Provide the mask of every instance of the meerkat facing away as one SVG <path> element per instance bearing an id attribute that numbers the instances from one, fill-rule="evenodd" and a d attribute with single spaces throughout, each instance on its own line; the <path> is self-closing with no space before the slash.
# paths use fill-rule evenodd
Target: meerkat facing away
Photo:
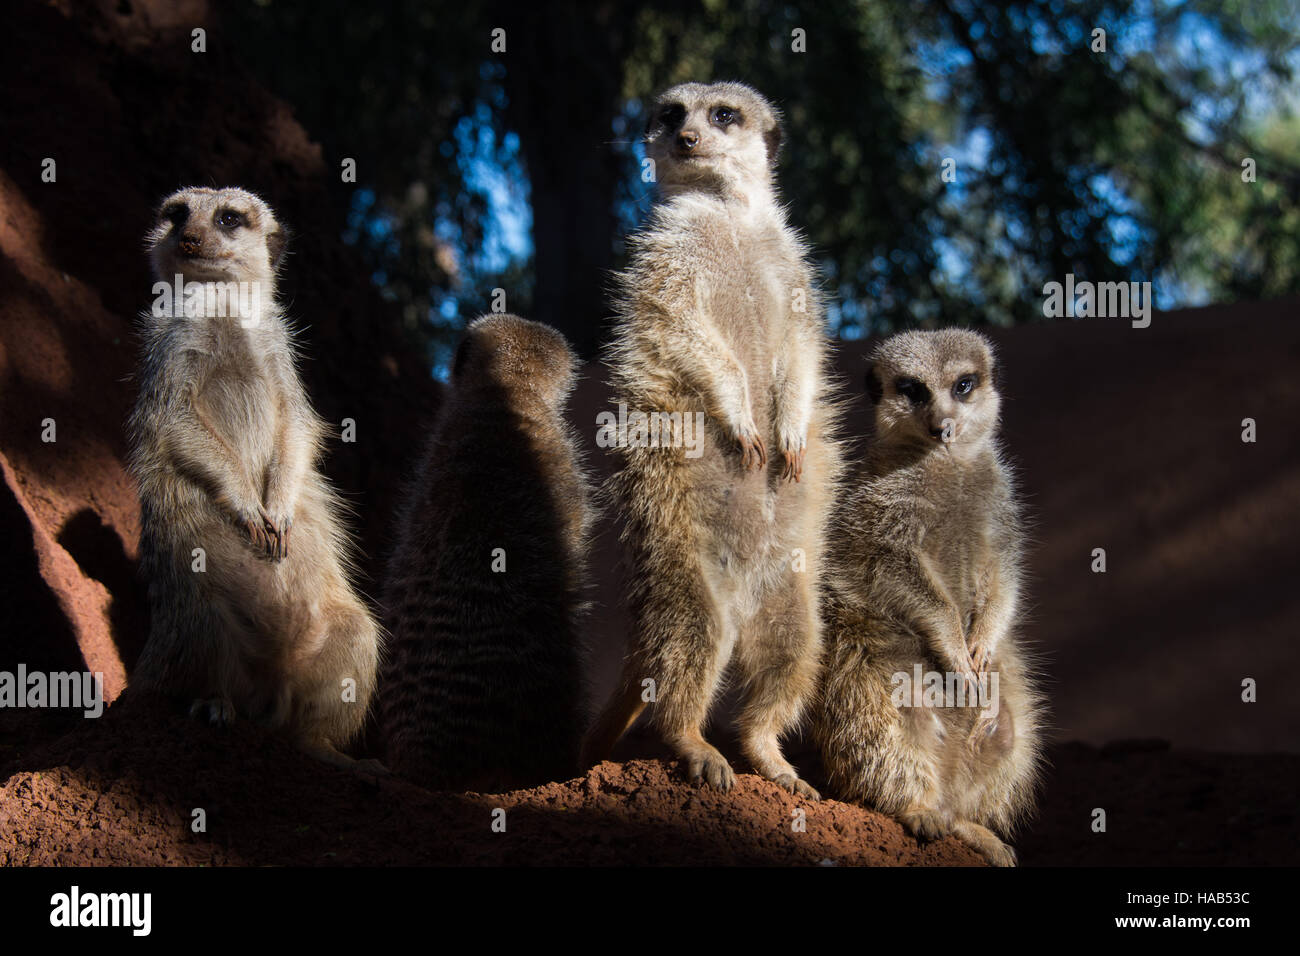
<path id="1" fill-rule="evenodd" d="M 165 198 L 147 240 L 155 278 L 167 285 L 177 276 L 188 294 L 142 315 L 143 359 L 139 396 L 130 420 L 131 466 L 139 486 L 142 512 L 141 564 L 148 583 L 153 628 L 130 681 L 136 689 L 190 699 L 191 713 L 219 724 L 244 716 L 281 729 L 312 754 L 344 766 L 352 762 L 340 752 L 361 730 L 374 684 L 381 633 L 350 581 L 354 571 L 340 500 L 316 468 L 326 428 L 311 407 L 297 373 L 292 331 L 276 298 L 276 271 L 286 244 L 285 232 L 263 200 L 240 189 L 189 188 Z"/>
<path id="2" fill-rule="evenodd" d="M 780 736 L 796 725 L 816 683 L 821 638 L 817 596 L 826 520 L 840 467 L 825 371 L 828 349 L 819 296 L 803 242 L 787 222 L 778 198 L 774 170 L 781 136 L 780 115 L 759 93 L 739 83 L 687 83 L 661 93 L 651 111 L 646 148 L 656 168 L 660 197 L 644 229 L 630 239 L 630 265 L 620 277 L 619 321 L 608 357 L 618 402 L 642 413 L 703 421 L 702 446 L 694 457 L 677 442 L 619 441 L 620 466 L 611 486 L 620 504 L 629 559 L 629 601 L 634 624 L 620 685 L 586 737 L 584 764 L 603 759 L 653 695 L 653 720 L 693 780 L 726 790 L 734 783 L 733 769 L 701 733 L 729 663 L 746 690 L 738 721 L 743 752 L 758 773 L 801 795 L 818 797 L 781 753 Z"/>
<path id="3" fill-rule="evenodd" d="M 1032 807 L 1040 754 L 1042 703 L 1015 633 L 1024 543 L 1019 509 L 997 437 L 1000 404 L 993 352 L 983 336 L 964 330 L 901 333 L 883 342 L 873 355 L 867 386 L 876 407 L 877 430 L 864 475 L 837 513 L 826 600 L 826 654 L 815 732 L 833 791 L 896 816 L 917 836 L 933 839 L 952 832 L 997 865 L 1013 865 L 1016 857 L 992 830 L 1008 836 Z M 946 673 L 945 686 L 961 696 L 923 698 L 912 684 L 921 675 Z M 983 680 L 983 698 L 967 696 Z"/>
<path id="4" fill-rule="evenodd" d="M 577 359 L 562 335 L 548 326 L 509 315 L 483 317 L 471 324 L 455 358 L 450 391 L 411 483 L 387 577 L 383 601 L 392 638 L 379 693 L 388 762 L 394 771 L 435 788 L 493 792 L 568 778 L 576 773 L 584 689 L 579 627 L 586 605 L 586 543 L 592 520 L 589 489 L 563 409 L 575 381 Z"/>

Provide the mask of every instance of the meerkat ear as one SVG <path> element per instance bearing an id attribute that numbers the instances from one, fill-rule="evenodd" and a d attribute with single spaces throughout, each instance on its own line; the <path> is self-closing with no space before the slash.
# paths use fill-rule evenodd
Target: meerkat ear
<path id="1" fill-rule="evenodd" d="M 778 118 L 773 121 L 773 125 L 764 134 L 768 164 L 772 169 L 776 167 L 783 138 L 782 121 Z"/>
<path id="2" fill-rule="evenodd" d="M 883 393 L 883 383 L 875 366 L 869 363 L 865 378 L 865 385 L 866 391 L 873 405 L 877 404 L 881 400 Z"/>
<path id="3" fill-rule="evenodd" d="M 989 384 L 995 391 L 1000 390 L 1000 379 L 998 355 L 991 345 L 988 348 L 988 362 L 987 367 Z"/>
<path id="4" fill-rule="evenodd" d="M 269 258 L 272 271 L 277 271 L 287 249 L 288 239 L 287 231 L 282 227 L 278 226 L 275 230 L 268 235 L 266 240 Z"/>
<path id="5" fill-rule="evenodd" d="M 643 133 L 643 139 L 649 139 L 652 135 L 662 124 L 661 114 L 662 108 L 659 104 L 654 103 L 647 112 L 645 125 Z"/>

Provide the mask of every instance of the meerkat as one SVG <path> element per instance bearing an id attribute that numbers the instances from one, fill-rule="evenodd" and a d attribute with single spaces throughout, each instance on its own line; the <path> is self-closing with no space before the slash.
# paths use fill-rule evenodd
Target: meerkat
<path id="1" fill-rule="evenodd" d="M 579 628 L 587 607 L 586 545 L 593 518 L 592 500 L 575 438 L 562 416 L 576 379 L 577 359 L 562 335 L 548 326 L 506 314 L 480 318 L 470 325 L 453 362 L 451 387 L 410 484 L 382 599 L 392 648 L 382 672 L 379 697 L 387 760 L 393 771 L 434 788 L 494 792 L 568 778 L 575 774 L 582 729 L 583 659 Z"/>
<path id="2" fill-rule="evenodd" d="M 184 291 L 167 306 L 161 296 L 142 317 L 143 358 L 138 399 L 130 419 L 131 463 L 141 500 L 141 566 L 148 583 L 152 631 L 130 680 L 135 689 L 191 700 L 191 714 L 220 725 L 245 717 L 278 729 L 315 756 L 340 765 L 352 765 L 342 751 L 361 729 L 374 686 L 381 636 L 376 621 L 352 585 L 353 545 L 343 523 L 343 504 L 316 467 L 327 428 L 312 409 L 297 372 L 293 332 L 276 296 L 276 273 L 286 247 L 286 232 L 265 202 L 241 189 L 188 188 L 165 198 L 146 241 L 159 292 Z"/>
<path id="3" fill-rule="evenodd" d="M 803 241 L 787 222 L 774 177 L 782 130 L 779 114 L 758 92 L 740 83 L 686 84 L 673 87 L 656 98 L 645 141 L 660 191 L 645 228 L 630 240 L 630 265 L 620 277 L 616 332 L 607 356 L 617 401 L 645 414 L 703 421 L 702 447 L 692 456 L 679 441 L 619 440 L 619 466 L 610 486 L 621 512 L 629 570 L 628 600 L 634 623 L 620 683 L 586 737 L 584 765 L 603 759 L 652 698 L 652 720 L 692 781 L 729 791 L 735 779 L 728 761 L 702 734 L 709 711 L 729 666 L 746 692 L 737 722 L 743 754 L 757 773 L 806 798 L 819 797 L 783 755 L 779 738 L 796 726 L 815 687 L 821 646 L 817 595 L 828 512 L 839 470 L 826 370 L 829 349 L 819 296 Z"/>
<path id="4" fill-rule="evenodd" d="M 1015 854 L 994 831 L 1008 837 L 1033 807 L 1044 710 L 1026 656 L 1015 637 L 1025 536 L 1011 476 L 998 439 L 1000 403 L 993 350 L 982 335 L 963 330 L 899 333 L 877 347 L 871 361 L 867 387 L 876 409 L 876 432 L 861 481 L 846 498 L 835 519 L 826 603 L 826 657 L 814 731 L 829 781 L 837 795 L 868 803 L 897 818 L 916 836 L 929 839 L 953 833 L 996 865 L 1014 865 Z M 925 697 L 915 681 L 924 675 L 937 675 L 950 695 Z"/>

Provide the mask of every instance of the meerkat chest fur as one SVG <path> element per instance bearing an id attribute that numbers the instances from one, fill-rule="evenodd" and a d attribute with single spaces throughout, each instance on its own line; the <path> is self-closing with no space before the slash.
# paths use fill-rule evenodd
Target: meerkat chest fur
<path id="1" fill-rule="evenodd" d="M 809 296 L 809 279 L 801 248 L 777 208 L 766 203 L 756 208 L 704 194 L 690 194 L 670 199 L 658 208 L 647 229 L 633 240 L 632 269 L 623 277 L 627 311 L 632 320 L 632 362 L 621 380 L 641 386 L 652 382 L 688 400 L 700 392 L 685 373 L 695 358 L 682 352 L 684 343 L 678 337 L 682 325 L 688 325 L 694 339 L 714 340 L 731 351 L 745 372 L 754 416 L 767 416 L 767 403 L 755 400 L 770 388 L 793 322 L 802 317 L 792 309 L 795 296 Z"/>
<path id="2" fill-rule="evenodd" d="M 239 449 L 241 460 L 247 462 L 252 477 L 257 480 L 276 454 L 276 436 L 287 426 L 294 436 L 313 441 L 305 419 L 311 416 L 293 415 L 296 375 L 293 369 L 293 348 L 285 323 L 277 307 L 263 308 L 245 328 L 239 321 L 218 317 L 183 321 L 174 328 L 176 339 L 169 346 L 187 357 L 179 388 L 189 393 L 189 399 L 202 411 L 209 425 L 229 446 Z"/>
<path id="3" fill-rule="evenodd" d="M 985 452 L 969 460 L 959 460 L 941 449 L 930 454 L 918 467 L 914 479 L 914 512 L 917 517 L 917 546 L 956 604 L 967 614 L 976 609 L 990 574 L 998 559 L 998 530 L 996 519 L 1002 481 L 992 452 Z"/>

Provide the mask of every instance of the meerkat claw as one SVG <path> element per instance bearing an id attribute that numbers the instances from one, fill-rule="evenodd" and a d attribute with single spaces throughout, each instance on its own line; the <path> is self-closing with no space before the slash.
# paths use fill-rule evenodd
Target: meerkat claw
<path id="1" fill-rule="evenodd" d="M 762 438 L 756 431 L 748 434 L 740 434 L 737 439 L 740 445 L 742 454 L 742 467 L 747 471 L 761 470 L 767 463 L 767 452 Z"/>
<path id="2" fill-rule="evenodd" d="M 291 516 L 286 515 L 281 517 L 280 523 L 280 552 L 279 557 L 282 559 L 289 557 L 289 550 L 290 534 L 293 522 Z"/>
<path id="3" fill-rule="evenodd" d="M 222 698 L 200 699 L 193 701 L 189 710 L 189 716 L 194 719 L 204 720 L 212 726 L 227 727 L 235 722 L 235 712 L 233 704 L 230 700 Z"/>
<path id="4" fill-rule="evenodd" d="M 773 782 L 787 791 L 813 801 L 820 801 L 820 794 L 817 790 L 793 773 L 783 773 L 774 778 Z"/>
<path id="5" fill-rule="evenodd" d="M 804 449 L 795 451 L 787 450 L 782 452 L 784 463 L 782 478 L 787 481 L 800 482 L 804 461 Z"/>
<path id="6" fill-rule="evenodd" d="M 725 793 L 731 790 L 735 781 L 734 772 L 725 759 L 718 754 L 711 754 L 698 757 L 693 757 L 688 760 L 687 777 L 694 784 L 698 786 L 707 785 L 714 789 Z"/>

